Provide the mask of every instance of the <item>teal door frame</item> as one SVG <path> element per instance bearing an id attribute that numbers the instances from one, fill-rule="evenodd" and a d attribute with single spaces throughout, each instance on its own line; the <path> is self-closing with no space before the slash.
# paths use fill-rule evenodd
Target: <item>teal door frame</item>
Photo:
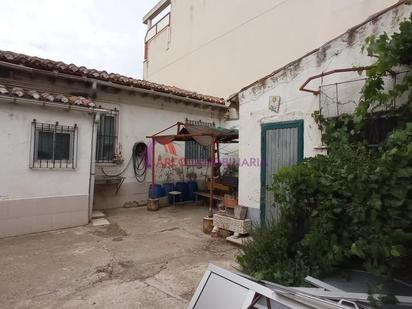
<path id="1" fill-rule="evenodd" d="M 264 224 L 266 219 L 266 196 L 267 192 L 266 175 L 266 135 L 267 131 L 275 129 L 298 128 L 298 162 L 303 160 L 304 152 L 304 136 L 304 120 L 295 120 L 293 121 L 279 122 L 262 124 L 261 127 L 261 191 L 260 214 L 260 219 L 262 224 Z"/>

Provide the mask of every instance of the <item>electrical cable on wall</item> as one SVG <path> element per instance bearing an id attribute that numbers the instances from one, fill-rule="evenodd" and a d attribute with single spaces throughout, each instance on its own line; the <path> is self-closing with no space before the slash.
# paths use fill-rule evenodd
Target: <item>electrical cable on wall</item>
<path id="1" fill-rule="evenodd" d="M 101 170 L 104 175 L 108 177 L 118 177 L 122 175 L 126 171 L 132 161 L 133 163 L 133 169 L 134 175 L 136 179 L 139 183 L 143 183 L 145 181 L 147 169 L 147 145 L 143 142 L 136 142 L 133 146 L 132 150 L 132 154 L 129 160 L 124 169 L 120 172 L 116 174 L 107 174 L 102 166 Z"/>

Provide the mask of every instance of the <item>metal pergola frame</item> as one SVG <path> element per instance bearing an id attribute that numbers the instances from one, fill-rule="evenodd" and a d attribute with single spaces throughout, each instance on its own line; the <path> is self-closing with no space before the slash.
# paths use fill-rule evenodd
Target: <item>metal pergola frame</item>
<path id="1" fill-rule="evenodd" d="M 145 137 L 152 139 L 152 151 L 151 155 L 152 159 L 152 185 L 154 185 L 156 180 L 155 169 L 155 149 L 156 139 L 165 138 L 171 139 L 171 142 L 176 141 L 195 141 L 194 137 L 199 137 L 203 136 L 212 138 L 211 147 L 211 153 L 210 158 L 211 170 L 210 175 L 211 181 L 210 192 L 209 205 L 208 216 L 213 218 L 213 214 L 212 210 L 213 206 L 214 188 L 215 166 L 215 155 L 218 150 L 218 143 L 237 143 L 238 133 L 230 132 L 220 132 L 212 127 L 208 128 L 214 132 L 201 133 L 195 134 L 190 134 L 182 133 L 182 130 L 186 125 L 194 127 L 196 126 L 192 124 L 186 124 L 182 122 L 176 122 L 176 123 L 152 135 Z M 177 130 L 176 134 L 172 134 L 160 135 L 170 129 L 174 128 L 175 126 Z"/>

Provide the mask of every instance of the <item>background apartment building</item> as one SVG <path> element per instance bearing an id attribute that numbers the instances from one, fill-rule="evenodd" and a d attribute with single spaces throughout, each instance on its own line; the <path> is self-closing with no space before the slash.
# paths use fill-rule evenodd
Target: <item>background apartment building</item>
<path id="1" fill-rule="evenodd" d="M 241 88 L 293 60 L 318 47 L 379 11 L 399 1 L 396 0 L 260 0 L 256 1 L 244 0 L 226 0 L 222 1 L 206 0 L 162 0 L 144 17 L 143 22 L 149 26 L 145 41 L 144 79 L 155 82 L 169 84 L 204 93 L 227 97 Z"/>

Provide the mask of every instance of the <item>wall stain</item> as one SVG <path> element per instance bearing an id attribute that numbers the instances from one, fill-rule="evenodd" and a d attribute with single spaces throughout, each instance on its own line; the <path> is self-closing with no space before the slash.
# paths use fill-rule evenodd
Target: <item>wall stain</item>
<path id="1" fill-rule="evenodd" d="M 317 66 L 321 66 L 324 62 L 327 56 L 327 53 L 330 48 L 331 48 L 331 44 L 328 44 L 321 47 L 316 54 L 316 58 Z"/>
<path id="2" fill-rule="evenodd" d="M 346 40 L 347 46 L 351 46 L 355 43 L 357 35 L 357 30 L 355 29 L 349 29 L 348 33 L 347 31 Z"/>

